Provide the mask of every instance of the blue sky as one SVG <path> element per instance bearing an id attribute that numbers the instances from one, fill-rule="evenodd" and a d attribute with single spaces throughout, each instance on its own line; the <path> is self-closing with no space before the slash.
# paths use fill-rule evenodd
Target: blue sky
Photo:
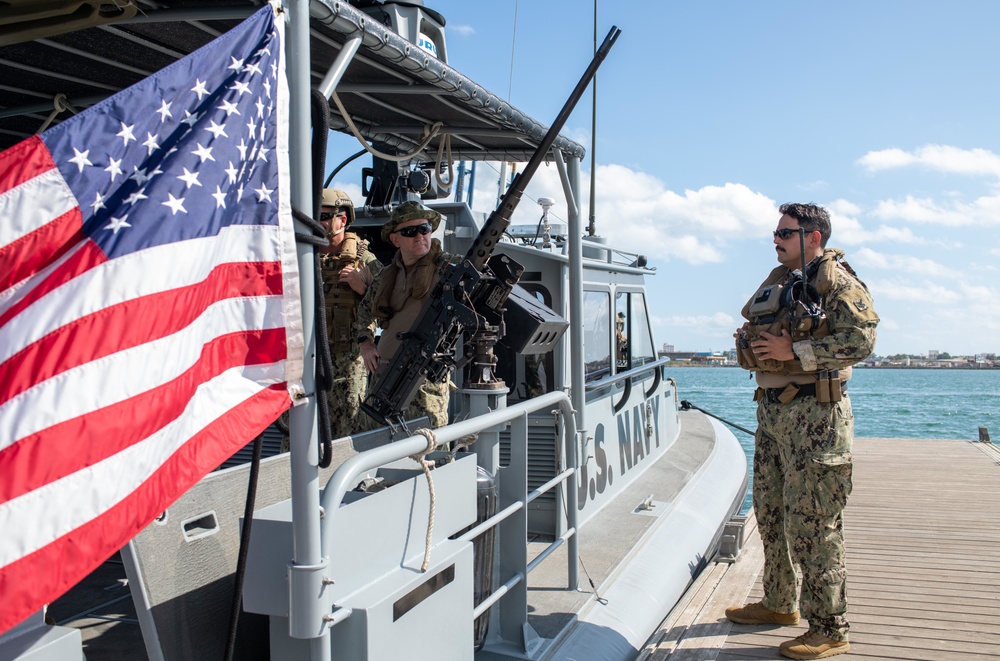
<path id="1" fill-rule="evenodd" d="M 623 33 L 598 74 L 596 212 L 598 231 L 614 246 L 646 254 L 657 272 L 649 287 L 655 338 L 680 350 L 729 349 L 741 306 L 776 262 L 771 237 L 781 202 L 817 202 L 832 212 L 833 236 L 828 246 L 840 248 L 872 291 L 880 317 L 878 355 L 947 351 L 953 354 L 1000 353 L 1000 90 L 1000 3 L 985 1 L 698 2 L 606 0 L 597 7 L 599 40 L 616 24 Z M 445 15 L 449 64 L 473 79 L 545 124 L 550 124 L 590 60 L 594 41 L 593 4 L 576 0 L 490 1 L 426 0 L 425 5 Z M 521 204 L 515 222 L 536 223 L 540 195 L 560 200 L 551 213 L 565 218 L 565 206 L 554 168 L 540 168 Z M 591 148 L 591 117 L 588 92 L 562 132 Z M 498 177 L 480 168 L 475 205 L 484 209 Z M 348 169 L 336 183 L 358 190 Z M 584 186 L 589 190 L 590 154 L 583 163 Z M 356 144 L 332 142 L 333 148 L 352 153 Z"/>

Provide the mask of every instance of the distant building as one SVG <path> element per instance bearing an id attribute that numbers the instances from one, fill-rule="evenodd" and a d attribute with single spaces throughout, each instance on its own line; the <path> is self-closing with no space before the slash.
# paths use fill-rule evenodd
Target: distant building
<path id="1" fill-rule="evenodd" d="M 675 348 L 673 344 L 664 342 L 662 350 L 662 354 L 670 354 L 675 352 Z"/>
<path id="2" fill-rule="evenodd" d="M 931 361 L 937 360 L 940 354 L 941 353 L 937 350 L 929 350 L 927 355 L 927 359 Z"/>

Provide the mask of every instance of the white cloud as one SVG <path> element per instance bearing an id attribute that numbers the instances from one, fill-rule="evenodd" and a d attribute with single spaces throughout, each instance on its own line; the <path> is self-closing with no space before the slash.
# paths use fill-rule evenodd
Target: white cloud
<path id="1" fill-rule="evenodd" d="M 930 259 L 924 259 L 910 255 L 903 255 L 880 253 L 868 248 L 862 248 L 855 252 L 852 261 L 867 268 L 890 270 L 897 274 L 909 274 L 926 278 L 942 278 L 961 279 L 963 274 Z"/>
<path id="2" fill-rule="evenodd" d="M 867 230 L 857 217 L 862 214 L 863 210 L 860 206 L 844 199 L 839 199 L 827 205 L 831 217 L 832 233 L 830 245 L 835 246 L 867 244 L 873 242 L 886 242 L 916 244 L 926 243 L 925 239 L 915 236 L 909 228 L 883 225 L 874 230 Z"/>
<path id="3" fill-rule="evenodd" d="M 697 190 L 687 190 L 682 194 L 667 190 L 658 178 L 617 165 L 598 166 L 597 219 L 613 222 L 616 240 L 626 247 L 650 254 L 671 256 L 693 263 L 716 262 L 722 259 L 719 247 L 731 240 L 765 235 L 776 222 L 777 210 L 773 200 L 740 184 L 726 184 L 722 186 L 706 186 Z"/>
<path id="4" fill-rule="evenodd" d="M 448 32 L 454 33 L 462 37 L 470 37 L 477 33 L 476 32 L 475 28 L 469 25 L 461 24 L 456 25 L 448 23 L 445 30 Z"/>
<path id="5" fill-rule="evenodd" d="M 928 145 L 909 152 L 896 148 L 869 152 L 858 160 L 859 164 L 870 172 L 875 172 L 917 165 L 936 171 L 969 175 L 1000 177 L 1000 156 L 986 149 L 974 149 L 968 150 L 946 145 Z"/>
<path id="6" fill-rule="evenodd" d="M 872 212 L 872 216 L 888 220 L 934 224 L 952 227 L 971 225 L 995 226 L 1000 224 L 1000 196 L 982 196 L 970 203 L 952 202 L 944 206 L 932 199 L 908 196 L 903 200 L 887 200 L 879 202 Z"/>
<path id="7" fill-rule="evenodd" d="M 599 235 L 610 237 L 613 247 L 665 259 L 677 259 L 693 264 L 722 262 L 725 258 L 723 247 L 732 240 L 767 237 L 777 220 L 777 205 L 771 199 L 740 184 L 727 184 L 686 191 L 682 194 L 667 190 L 662 181 L 651 175 L 619 165 L 597 167 L 596 228 Z M 549 211 L 552 222 L 566 222 L 567 210 L 557 168 L 553 165 L 544 165 L 538 169 L 514 215 L 512 224 L 537 224 L 541 211 L 534 201 L 542 197 L 553 197 L 558 203 Z M 480 163 L 477 173 L 476 199 L 478 208 L 493 206 L 485 203 L 496 195 L 499 165 L 484 166 Z M 582 222 L 588 222 L 590 178 L 582 175 L 579 205 Z"/>
<path id="8" fill-rule="evenodd" d="M 962 293 L 927 280 L 920 284 L 911 280 L 889 279 L 891 280 L 873 280 L 867 281 L 875 301 L 877 311 L 879 300 L 885 300 L 922 303 L 922 305 L 935 307 L 953 305 L 961 302 L 965 299 Z"/>
<path id="9" fill-rule="evenodd" d="M 896 148 L 870 152 L 858 160 L 859 164 L 869 171 L 872 172 L 909 166 L 917 162 L 916 156 Z"/>

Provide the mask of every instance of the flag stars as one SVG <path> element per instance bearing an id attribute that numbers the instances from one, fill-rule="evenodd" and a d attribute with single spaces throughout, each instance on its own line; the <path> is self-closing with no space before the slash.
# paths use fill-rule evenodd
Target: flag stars
<path id="1" fill-rule="evenodd" d="M 265 105 L 262 100 L 258 99 L 256 102 L 257 112 L 257 117 L 259 118 L 263 117 L 263 113 L 264 111 Z"/>
<path id="2" fill-rule="evenodd" d="M 134 171 L 130 178 L 137 182 L 140 186 L 144 184 L 157 174 L 162 174 L 162 170 L 158 169 L 158 168 L 149 173 L 144 169 L 135 167 Z"/>
<path id="3" fill-rule="evenodd" d="M 78 150 L 74 146 L 73 150 L 76 155 L 68 161 L 75 164 L 79 167 L 79 172 L 82 172 L 85 165 L 93 166 L 93 164 L 89 159 L 89 149 L 82 152 Z"/>
<path id="4" fill-rule="evenodd" d="M 187 210 L 183 206 L 184 198 L 176 198 L 170 193 L 168 193 L 168 200 L 161 204 L 170 208 L 173 216 L 179 211 L 186 214 Z"/>
<path id="5" fill-rule="evenodd" d="M 243 69 L 243 71 L 249 71 L 252 76 L 256 74 L 263 74 L 260 68 L 257 64 L 252 62 L 247 64 Z"/>
<path id="6" fill-rule="evenodd" d="M 168 103 L 164 100 L 161 99 L 161 107 L 156 111 L 161 117 L 161 123 L 165 121 L 169 117 L 173 117 L 169 109 L 172 103 Z"/>
<path id="7" fill-rule="evenodd" d="M 223 100 L 221 105 L 216 108 L 226 112 L 227 117 L 234 113 L 238 115 L 241 115 L 240 111 L 237 108 L 237 104 Z"/>
<path id="8" fill-rule="evenodd" d="M 244 139 L 241 139 L 240 144 L 236 147 L 239 151 L 242 159 L 246 159 L 247 146 Z"/>
<path id="9" fill-rule="evenodd" d="M 197 176 L 199 176 L 197 172 L 193 173 L 187 170 L 187 168 L 183 168 L 183 175 L 177 175 L 177 178 L 185 182 L 187 190 L 193 185 L 202 186 Z"/>
<path id="10" fill-rule="evenodd" d="M 235 80 L 233 86 L 228 89 L 237 91 L 240 96 L 247 93 L 250 93 L 249 85 L 248 84 L 238 80 Z"/>
<path id="11" fill-rule="evenodd" d="M 133 133 L 134 125 L 127 125 L 123 122 L 120 122 L 121 126 L 121 131 L 115 135 L 117 137 L 121 137 L 125 146 L 127 147 L 129 140 L 136 141 L 136 139 Z"/>
<path id="12" fill-rule="evenodd" d="M 152 135 L 153 134 L 147 132 L 147 139 L 143 142 L 143 146 L 147 147 L 147 155 L 151 155 L 155 150 L 159 149 L 159 145 L 156 141 L 156 136 Z"/>
<path id="13" fill-rule="evenodd" d="M 122 159 L 115 160 L 115 159 L 109 156 L 109 165 L 105 169 L 106 172 L 109 172 L 111 181 L 114 182 L 117 176 L 123 174 L 123 171 L 120 166 L 121 166 Z"/>
<path id="14" fill-rule="evenodd" d="M 257 124 L 251 118 L 247 123 L 247 127 L 250 138 L 252 139 L 257 129 Z"/>
<path id="15" fill-rule="evenodd" d="M 266 155 L 270 150 L 262 146 L 258 150 L 256 157 L 257 160 L 262 160 L 266 161 Z"/>
<path id="16" fill-rule="evenodd" d="M 258 202 L 265 202 L 263 201 L 272 202 L 270 194 L 275 191 L 269 189 L 262 183 L 260 188 L 254 190 L 257 194 L 258 198 Z"/>
<path id="17" fill-rule="evenodd" d="M 143 199 L 148 199 L 148 196 L 144 195 L 144 187 L 140 187 L 133 192 L 130 196 L 123 201 L 123 204 L 133 205 L 137 202 Z"/>
<path id="18" fill-rule="evenodd" d="M 190 128 L 201 119 L 202 115 L 198 114 L 193 115 L 186 110 L 185 111 L 185 119 L 181 120 L 181 123 L 187 124 Z"/>
<path id="19" fill-rule="evenodd" d="M 235 183 L 238 171 L 230 160 L 228 168 L 224 170 L 228 176 L 229 180 L 229 183 Z"/>
<path id="20" fill-rule="evenodd" d="M 270 98 L 271 96 L 271 85 L 270 81 L 265 79 L 263 85 L 265 89 L 267 97 Z"/>
<path id="21" fill-rule="evenodd" d="M 226 193 L 222 192 L 221 188 L 217 184 L 215 193 L 210 194 L 215 199 L 217 204 L 217 208 L 225 209 L 226 207 L 225 203 Z"/>
<path id="22" fill-rule="evenodd" d="M 104 199 L 100 192 L 97 192 L 94 202 L 91 205 L 92 209 L 92 213 L 96 213 L 98 210 L 106 208 L 104 203 Z"/>
<path id="23" fill-rule="evenodd" d="M 213 148 L 207 148 L 203 146 L 199 143 L 196 150 L 193 150 L 191 153 L 199 157 L 201 163 L 203 163 L 207 160 L 215 161 L 216 160 L 211 153 Z"/>
<path id="24" fill-rule="evenodd" d="M 210 126 L 204 129 L 211 133 L 212 133 L 215 138 L 224 137 L 228 137 L 224 130 L 224 125 L 219 125 L 214 121 L 210 121 Z"/>
<path id="25" fill-rule="evenodd" d="M 230 55 L 232 62 L 228 69 L 238 72 L 242 71 L 244 60 L 242 59 L 238 59 Z"/>
<path id="26" fill-rule="evenodd" d="M 109 224 L 102 229 L 111 230 L 116 234 L 121 229 L 132 226 L 126 222 L 128 216 L 127 214 L 120 217 L 112 217 Z"/>
<path id="27" fill-rule="evenodd" d="M 198 96 L 198 101 L 200 102 L 203 96 L 208 95 L 209 93 L 205 86 L 206 82 L 196 79 L 195 87 L 190 90 Z"/>

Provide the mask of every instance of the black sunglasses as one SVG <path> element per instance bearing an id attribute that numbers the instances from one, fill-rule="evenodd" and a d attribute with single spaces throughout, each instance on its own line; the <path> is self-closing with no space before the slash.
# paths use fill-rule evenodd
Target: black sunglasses
<path id="1" fill-rule="evenodd" d="M 346 212 L 340 211 L 324 211 L 320 213 L 320 221 L 329 221 L 336 217 L 340 215 L 345 215 L 346 217 Z"/>
<path id="2" fill-rule="evenodd" d="M 796 234 L 798 234 L 805 231 L 802 229 L 783 228 L 778 230 L 773 231 L 773 236 L 780 239 L 785 240 Z"/>
<path id="3" fill-rule="evenodd" d="M 415 226 L 410 226 L 397 230 L 398 233 L 404 237 L 409 238 L 415 237 L 418 233 L 421 235 L 426 235 L 432 232 L 433 229 L 430 223 L 426 222 Z"/>

